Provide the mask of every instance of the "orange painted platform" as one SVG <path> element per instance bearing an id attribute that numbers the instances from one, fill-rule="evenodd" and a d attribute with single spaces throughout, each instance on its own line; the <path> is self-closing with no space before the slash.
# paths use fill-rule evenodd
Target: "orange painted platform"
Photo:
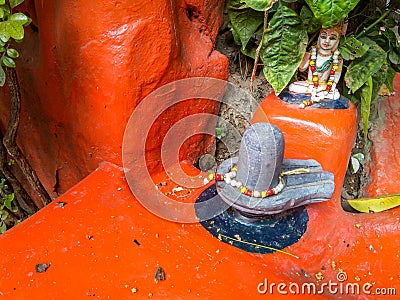
<path id="1" fill-rule="evenodd" d="M 329 202 L 307 206 L 309 220 L 306 231 L 300 241 L 284 250 L 298 258 L 281 253 L 263 254 L 249 253 L 222 242 L 208 233 L 200 224 L 181 224 L 167 221 L 150 213 L 132 196 L 121 168 L 105 162 L 101 167 L 47 207 L 7 232 L 0 237 L 1 256 L 0 261 L 0 294 L 6 299 L 149 299 L 227 299 L 282 298 L 285 291 L 289 298 L 294 297 L 295 287 L 299 287 L 298 298 L 310 299 L 311 292 L 313 299 L 376 299 L 377 293 L 383 290 L 389 293 L 400 292 L 400 208 L 377 214 L 352 214 L 342 210 L 339 199 L 341 184 L 337 185 L 333 198 Z M 315 154 L 326 170 L 336 169 L 336 183 L 342 182 L 347 161 L 347 155 L 354 137 L 354 127 L 343 144 L 333 141 L 324 143 L 316 134 L 319 130 L 328 137 L 331 130 L 329 126 L 314 125 L 315 134 L 305 135 L 301 141 L 298 134 L 287 140 L 287 155 L 292 156 L 297 152 L 290 151 L 290 143 L 308 144 L 313 140 L 319 141 L 320 147 Z M 295 108 L 270 97 L 263 102 L 260 109 L 267 108 L 270 122 L 279 122 L 283 132 L 287 134 L 294 119 L 274 116 L 275 109 L 283 106 L 294 117 Z M 303 114 L 308 121 L 298 121 L 298 131 L 302 131 L 301 124 L 311 125 L 317 113 L 310 110 Z M 166 276 L 164 281 L 155 282 L 155 274 L 158 267 L 164 270 Z M 345 149 L 336 156 L 329 155 L 326 150 L 333 146 Z M 194 189 L 185 201 L 192 202 L 203 189 Z M 46 272 L 38 273 L 35 268 L 37 264 L 50 264 Z M 155 174 L 153 178 L 155 184 L 166 179 L 163 174 Z M 182 168 L 188 173 L 199 172 L 184 163 Z M 304 147 L 300 158 L 306 158 L 311 147 Z M 353 120 L 354 114 L 350 112 L 343 117 L 346 121 Z M 328 283 L 334 283 L 338 289 L 328 290 Z M 358 294 L 351 294 L 356 285 L 360 289 Z M 386 295 L 384 299 L 398 299 L 393 295 Z M 149 191 L 149 197 L 155 196 L 154 191 Z M 307 289 L 315 286 L 315 291 Z"/>

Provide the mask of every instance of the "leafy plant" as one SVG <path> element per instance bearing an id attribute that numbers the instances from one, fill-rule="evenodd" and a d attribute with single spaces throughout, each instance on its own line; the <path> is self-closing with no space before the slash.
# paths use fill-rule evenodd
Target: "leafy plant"
<path id="1" fill-rule="evenodd" d="M 307 49 L 314 40 L 320 28 L 328 28 L 338 23 L 344 23 L 356 18 L 362 18 L 362 22 L 353 30 L 341 38 L 339 49 L 344 61 L 342 77 L 344 81 L 343 94 L 355 103 L 360 102 L 364 133 L 366 138 L 371 102 L 376 98 L 382 85 L 385 85 L 392 93 L 394 76 L 400 69 L 397 65 L 400 61 L 400 47 L 394 31 L 396 24 L 390 17 L 390 12 L 396 7 L 400 7 L 400 0 L 390 1 L 388 6 L 382 9 L 377 6 L 374 14 L 366 14 L 366 5 L 358 0 L 341 1 L 331 0 L 307 0 L 303 1 L 291 0 L 228 0 L 227 6 L 233 34 L 235 41 L 241 48 L 241 52 L 255 59 L 257 65 L 257 48 L 264 66 L 263 71 L 266 78 L 278 95 L 295 78 L 298 68 Z"/>
<path id="2" fill-rule="evenodd" d="M 222 128 L 218 127 L 215 128 L 216 136 L 219 139 L 221 139 L 226 136 L 226 134 Z"/>
<path id="3" fill-rule="evenodd" d="M 4 136 L 0 131 L 0 175 L 5 178 L 12 188 L 12 192 L 6 193 L 0 193 L 0 232 L 6 227 L 5 219 L 9 225 L 11 216 L 15 222 L 24 217 L 37 211 L 38 207 L 12 172 L 17 166 L 25 181 L 31 190 L 35 192 L 44 205 L 48 204 L 51 200 L 47 192 L 44 188 L 34 171 L 18 146 L 16 142 L 16 138 L 19 125 L 21 102 L 20 88 L 17 73 L 15 70 L 16 64 L 16 60 L 19 56 L 19 52 L 15 48 L 16 43 L 21 42 L 24 37 L 24 27 L 30 24 L 31 20 L 28 16 L 21 12 L 17 11 L 17 6 L 24 2 L 24 0 L 0 0 L 0 86 L 3 86 L 7 80 L 9 90 L 10 102 L 10 117 Z M 21 208 L 16 211 L 16 207 Z"/>
<path id="4" fill-rule="evenodd" d="M 15 68 L 15 59 L 19 57 L 19 54 L 17 50 L 11 47 L 10 43 L 10 39 L 14 39 L 16 41 L 22 41 L 24 37 L 24 26 L 28 26 L 31 21 L 29 17 L 22 13 L 12 13 L 12 9 L 23 2 L 25 0 L 10 0 L 8 5 L 5 0 L 0 0 L 0 53 L 2 53 L 0 61 L 1 61 L 0 72 L 0 86 L 3 86 L 5 84 L 6 76 L 3 66 L 11 68 Z"/>
<path id="5" fill-rule="evenodd" d="M 1 178 L 0 181 L 0 234 L 4 233 L 7 229 L 7 222 L 11 213 L 15 213 L 18 211 L 18 207 L 14 205 L 13 200 L 14 202 L 15 194 L 13 193 L 7 193 L 8 187 L 4 178 Z"/>

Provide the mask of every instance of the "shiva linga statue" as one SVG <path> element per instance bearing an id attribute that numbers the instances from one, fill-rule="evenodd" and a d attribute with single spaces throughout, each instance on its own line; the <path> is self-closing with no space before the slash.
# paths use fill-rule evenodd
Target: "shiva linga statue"
<path id="1" fill-rule="evenodd" d="M 335 100 L 340 98 L 340 94 L 336 86 L 341 76 L 343 61 L 340 55 L 338 48 L 341 33 L 340 24 L 327 29 L 321 29 L 318 39 L 317 46 L 312 48 L 310 53 L 306 53 L 300 66 L 300 71 L 305 71 L 308 67 L 308 77 L 306 81 L 301 81 L 293 82 L 288 88 L 290 93 L 295 94 L 303 94 L 310 95 L 310 100 L 303 101 L 300 105 L 301 108 L 311 105 L 322 100 Z"/>

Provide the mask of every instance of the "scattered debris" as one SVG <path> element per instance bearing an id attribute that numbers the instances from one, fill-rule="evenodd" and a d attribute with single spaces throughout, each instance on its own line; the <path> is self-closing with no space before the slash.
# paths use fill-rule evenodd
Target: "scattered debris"
<path id="1" fill-rule="evenodd" d="M 117 191 L 121 191 L 123 188 L 122 187 L 118 187 L 117 190 Z"/>
<path id="2" fill-rule="evenodd" d="M 315 274 L 316 279 L 319 280 L 323 280 L 324 278 L 324 274 L 323 276 L 322 272 L 319 272 Z"/>
<path id="3" fill-rule="evenodd" d="M 131 290 L 132 293 L 135 293 L 139 290 L 135 287 L 133 287 Z"/>
<path id="4" fill-rule="evenodd" d="M 57 204 L 61 207 L 64 207 L 67 203 L 68 205 L 68 203 L 61 201 L 57 201 L 56 204 Z"/>
<path id="5" fill-rule="evenodd" d="M 36 264 L 35 268 L 37 273 L 42 273 L 47 271 L 47 270 L 50 266 L 50 264 L 42 263 L 38 263 L 40 264 Z"/>
<path id="6" fill-rule="evenodd" d="M 179 186 L 177 187 L 172 189 L 172 193 L 179 192 L 184 190 L 185 189 Z"/>
<path id="7" fill-rule="evenodd" d="M 158 283 L 158 281 L 162 281 L 165 280 L 165 274 L 164 270 L 160 267 L 158 267 L 155 274 L 155 282 Z"/>
<path id="8" fill-rule="evenodd" d="M 153 293 L 150 292 L 148 295 L 150 298 L 153 296 Z"/>
<path id="9" fill-rule="evenodd" d="M 357 223 L 356 222 L 355 227 L 359 229 L 361 226 L 361 224 Z"/>
<path id="10" fill-rule="evenodd" d="M 89 290 L 86 295 L 90 297 L 94 297 L 97 295 L 95 293 L 91 293 Z"/>
<path id="11" fill-rule="evenodd" d="M 242 240 L 239 234 L 235 234 L 234 237 L 239 241 L 241 241 Z"/>
<path id="12" fill-rule="evenodd" d="M 373 246 L 371 245 L 369 245 L 369 250 L 373 252 L 374 253 L 376 253 L 377 252 Z"/>
<path id="13" fill-rule="evenodd" d="M 355 280 L 358 282 L 362 279 L 358 276 L 355 276 Z"/>
<path id="14" fill-rule="evenodd" d="M 94 236 L 92 235 L 86 235 L 86 238 L 89 240 L 94 240 Z"/>
<path id="15" fill-rule="evenodd" d="M 157 232 L 155 235 L 156 238 L 159 238 L 159 234 Z"/>
<path id="16" fill-rule="evenodd" d="M 135 239 L 134 238 L 134 243 L 138 246 L 140 246 L 141 245 L 139 241 Z"/>
<path id="17" fill-rule="evenodd" d="M 334 261 L 331 262 L 332 269 L 335 269 L 336 267 L 336 262 Z"/>
<path id="18" fill-rule="evenodd" d="M 307 278 L 310 278 L 311 277 L 305 270 L 301 269 L 300 268 L 301 273 Z"/>

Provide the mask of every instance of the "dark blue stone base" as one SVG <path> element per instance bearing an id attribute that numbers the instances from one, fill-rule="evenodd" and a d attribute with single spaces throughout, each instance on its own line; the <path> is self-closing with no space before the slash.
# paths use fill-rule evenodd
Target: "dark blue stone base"
<path id="1" fill-rule="evenodd" d="M 339 99 L 335 100 L 328 100 L 319 102 L 312 105 L 311 107 L 315 108 L 334 109 L 345 109 L 349 108 L 349 100 L 345 97 L 342 94 Z M 310 95 L 304 94 L 293 94 L 291 93 L 286 89 L 280 93 L 278 97 L 282 100 L 290 104 L 300 104 L 305 100 L 310 100 Z"/>
<path id="2" fill-rule="evenodd" d="M 237 211 L 230 209 L 208 220 L 200 222 L 202 226 L 214 236 L 224 242 L 248 252 L 260 253 L 263 254 L 276 252 L 273 250 L 245 243 L 244 242 L 275 248 L 280 250 L 295 243 L 300 239 L 307 229 L 308 215 L 304 205 L 278 214 L 268 216 L 262 219 L 248 218 L 240 216 Z M 195 202 L 199 203 L 207 200 L 213 197 L 218 197 L 215 184 L 204 191 Z M 198 212 L 196 208 L 199 219 L 204 212 Z M 240 238 L 243 242 L 234 241 Z M 223 204 L 217 206 L 223 207 Z M 224 200 L 220 199 L 221 203 Z"/>

